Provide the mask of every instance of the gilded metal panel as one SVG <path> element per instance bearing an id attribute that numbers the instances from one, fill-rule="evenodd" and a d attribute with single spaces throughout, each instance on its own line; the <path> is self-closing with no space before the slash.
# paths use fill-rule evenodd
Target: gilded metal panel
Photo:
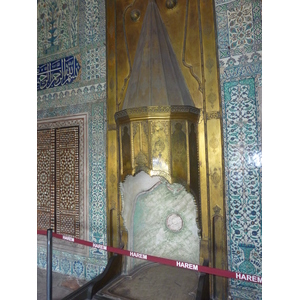
<path id="1" fill-rule="evenodd" d="M 200 12 L 198 0 L 178 1 L 173 8 L 168 8 L 165 0 L 157 0 L 156 2 L 163 22 L 168 32 L 169 37 L 182 73 L 184 77 L 193 100 L 197 107 L 202 107 L 202 83 L 200 30 Z M 148 2 L 143 0 L 128 0 L 126 1 L 116 1 L 116 36 L 117 54 L 116 63 L 118 72 L 117 77 L 117 97 L 119 106 L 119 110 L 121 110 L 131 72 L 139 38 Z"/>
<path id="2" fill-rule="evenodd" d="M 134 122 L 132 123 L 133 133 L 133 153 L 134 157 L 133 164 L 135 170 L 141 170 L 150 169 L 149 157 L 149 125 L 147 121 L 142 121 L 140 122 Z"/>
<path id="3" fill-rule="evenodd" d="M 199 191 L 199 177 L 197 156 L 198 156 L 197 142 L 198 138 L 197 133 L 197 125 L 200 110 L 194 107 L 184 106 L 152 106 L 146 107 L 131 108 L 117 112 L 115 116 L 119 132 L 120 154 L 120 172 L 122 182 L 128 174 L 133 175 L 142 170 L 151 175 L 159 175 L 166 178 L 170 182 L 176 182 L 180 183 L 190 190 L 191 175 L 193 184 L 192 192 L 197 201 L 200 202 Z M 189 142 L 191 141 L 191 149 Z M 122 144 L 126 141 L 126 145 Z M 131 159 L 131 167 L 129 164 Z"/>
<path id="4" fill-rule="evenodd" d="M 109 241 L 110 245 L 119 246 L 120 240 L 120 214 L 121 208 L 119 194 L 119 176 L 118 172 L 119 162 L 119 154 L 117 140 L 117 134 L 116 130 L 109 130 L 107 134 L 108 139 L 107 148 L 107 155 L 108 159 L 107 164 L 108 165 L 107 172 L 107 198 L 108 202 L 107 206 L 108 210 L 108 215 Z"/>
<path id="5" fill-rule="evenodd" d="M 204 101 L 203 105 L 204 111 L 204 128 L 206 152 L 206 170 L 202 170 L 201 180 L 206 177 L 207 191 L 207 224 L 203 224 L 203 228 L 207 228 L 207 233 L 208 239 L 207 243 L 209 255 L 210 265 L 222 269 L 227 269 L 226 254 L 226 247 L 213 247 L 213 245 L 225 245 L 226 235 L 223 230 L 218 230 L 214 231 L 213 221 L 214 213 L 213 207 L 220 207 L 219 214 L 221 219 L 218 222 L 218 226 L 225 228 L 225 208 L 224 185 L 224 170 L 222 140 L 221 106 L 217 60 L 216 37 L 214 18 L 213 0 L 200 0 L 203 54 L 204 88 Z M 216 278 L 212 277 L 211 284 L 211 293 L 217 299 L 227 299 L 227 281 L 224 277 L 216 282 Z M 206 172 L 206 176 L 204 176 L 204 172 Z"/>
<path id="6" fill-rule="evenodd" d="M 188 159 L 189 163 L 188 165 L 189 175 L 187 179 L 187 182 L 190 186 L 190 190 L 196 199 L 197 199 L 199 216 L 199 222 L 201 219 L 201 207 L 200 202 L 201 196 L 200 192 L 199 171 L 199 145 L 198 147 L 199 141 L 197 126 L 199 124 L 195 122 L 189 122 L 188 127 L 188 141 L 189 139 L 188 148 Z M 200 223 L 200 228 L 201 226 L 201 221 Z M 202 231 L 201 234 L 202 236 Z"/>
<path id="7" fill-rule="evenodd" d="M 201 205 L 201 220 L 202 218 L 201 227 L 201 231 L 202 235 L 201 240 L 201 246 L 202 260 L 210 258 L 210 219 L 208 218 L 209 206 L 208 187 L 207 164 L 206 158 L 207 156 L 207 149 L 206 142 L 205 125 L 203 119 L 198 125 L 199 149 L 199 158 L 198 156 L 199 162 L 200 189 Z"/>
<path id="8" fill-rule="evenodd" d="M 151 143 L 150 141 L 151 147 L 151 155 L 152 159 L 151 164 L 151 168 L 153 171 L 153 175 L 158 175 L 164 173 L 170 174 L 170 134 L 169 135 L 170 130 L 169 126 L 170 126 L 169 122 L 164 120 L 165 121 L 151 121 L 150 123 L 151 133 L 150 137 Z"/>
<path id="9" fill-rule="evenodd" d="M 130 124 L 126 124 L 121 127 L 121 138 L 120 136 L 121 146 L 120 153 L 121 153 L 120 157 L 121 169 L 121 173 L 123 178 L 132 173 L 132 149 L 131 136 L 132 136 L 131 132 L 131 128 Z"/>
<path id="10" fill-rule="evenodd" d="M 227 264 L 226 259 L 224 255 L 219 254 L 223 252 L 226 247 L 226 241 L 223 240 L 219 238 L 221 236 L 225 234 L 225 229 L 224 224 L 225 224 L 222 216 L 220 216 L 220 209 L 221 208 L 216 205 L 213 209 L 214 213 L 213 220 L 213 247 L 214 263 L 214 267 L 219 269 L 221 265 L 222 270 Z M 225 296 L 223 294 L 226 289 L 226 282 L 223 278 L 218 276 L 214 276 L 214 282 L 213 280 L 214 288 L 214 298 L 217 299 L 221 299 Z"/>
<path id="11" fill-rule="evenodd" d="M 180 120 L 171 121 L 171 150 L 172 176 L 178 179 L 179 183 L 181 181 L 189 184 L 189 180 L 187 180 L 188 170 L 187 171 L 188 165 L 188 142 L 186 121 Z"/>
<path id="12" fill-rule="evenodd" d="M 118 81 L 117 83 L 116 62 L 116 45 L 117 47 L 116 38 L 116 23 L 117 15 L 116 4 L 118 5 L 123 1 L 107 0 L 106 3 L 106 18 L 107 22 L 106 26 L 107 60 L 107 122 L 108 126 L 107 137 L 107 147 L 106 151 L 107 155 L 107 174 L 106 178 L 107 188 L 107 216 L 108 238 L 108 244 L 115 247 L 120 247 L 120 222 L 119 217 L 121 208 L 118 190 L 118 182 L 119 178 L 118 167 L 119 162 L 118 139 L 121 137 L 117 135 L 115 119 L 114 118 L 115 112 L 118 111 L 118 99 L 116 95 Z"/>
<path id="13" fill-rule="evenodd" d="M 155 117 L 158 109 L 150 107 L 121 111 L 129 80 L 140 34 L 148 2 L 143 0 L 126 0 L 124 1 L 108 1 L 107 10 L 108 22 L 107 26 L 108 66 L 108 115 L 109 129 L 115 129 L 115 124 L 112 120 L 112 115 L 116 113 L 117 122 L 120 127 L 130 123 L 131 152 L 132 172 L 141 165 L 156 169 L 152 157 L 158 158 L 157 162 L 163 158 L 166 164 L 165 169 L 170 171 L 174 167 L 178 170 L 176 163 L 181 160 L 179 153 L 172 153 L 172 137 L 175 131 L 175 125 L 179 122 L 178 130 L 182 132 L 189 141 L 185 150 L 188 157 L 186 169 L 179 171 L 186 174 L 186 181 L 190 183 L 191 190 L 198 191 L 198 204 L 201 223 L 201 260 L 208 258 L 211 265 L 226 269 L 223 258 L 226 253 L 226 248 L 213 248 L 213 207 L 220 207 L 221 222 L 225 223 L 224 176 L 222 142 L 221 111 L 217 61 L 213 4 L 213 0 L 196 0 L 176 1 L 176 5 L 170 1 L 156 0 L 160 15 L 166 28 L 179 65 L 195 106 L 201 109 L 201 117 L 194 120 L 187 118 L 184 112 L 176 114 L 167 108 L 159 118 Z M 169 132 L 167 136 L 152 129 L 163 119 L 169 119 Z M 222 295 L 226 298 L 225 279 L 223 284 L 215 284 L 211 282 L 211 294 Z M 218 229 L 214 237 L 216 242 L 223 245 L 226 240 L 226 235 Z M 114 163 L 114 159 L 108 150 L 108 160 L 109 172 L 117 175 Z M 121 223 L 122 239 L 126 245 L 126 233 Z M 108 135 L 108 143 L 116 143 L 115 137 Z M 222 256 L 222 265 L 214 261 L 216 256 Z M 170 150 L 171 154 L 164 153 L 163 146 Z M 108 207 L 112 207 L 112 200 L 109 196 L 108 201 Z M 118 137 L 120 142 L 123 134 L 122 128 Z M 113 188 L 108 179 L 108 191 Z M 196 154 L 191 152 L 196 149 L 197 154 L 196 163 L 194 158 Z M 111 226 L 120 224 L 116 221 L 112 221 Z M 191 149 L 191 142 L 198 144 Z M 117 235 L 114 227 L 111 234 Z M 175 164 L 172 160 L 172 156 L 176 157 Z M 196 172 L 198 180 L 194 182 Z M 121 213 L 121 205 L 117 212 Z M 159 125 L 157 129 L 165 127 Z M 187 124 L 182 120 L 188 120 Z"/>

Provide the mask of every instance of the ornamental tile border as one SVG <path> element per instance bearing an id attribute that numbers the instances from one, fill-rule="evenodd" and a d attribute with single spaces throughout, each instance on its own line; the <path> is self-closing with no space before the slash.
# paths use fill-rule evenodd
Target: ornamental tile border
<path id="1" fill-rule="evenodd" d="M 241 288 L 235 289 L 237 288 L 231 288 L 229 294 L 231 298 L 229 299 L 240 300 L 260 300 L 262 299 L 262 295 L 261 291 L 259 292 L 255 291 L 257 290 L 252 290 Z"/>
<path id="2" fill-rule="evenodd" d="M 220 73 L 220 77 L 221 83 L 232 79 L 250 76 L 254 76 L 262 73 L 262 51 L 256 51 L 258 52 L 248 53 L 243 55 L 239 55 L 221 59 L 219 59 Z"/>
<path id="3" fill-rule="evenodd" d="M 98 101 L 98 99 L 105 100 L 106 96 L 106 83 L 99 83 L 101 84 L 87 86 L 80 88 L 58 92 L 49 93 L 47 94 L 37 96 L 37 106 L 38 110 L 43 110 L 58 107 L 66 106 L 71 105 L 81 104 Z"/>
<path id="4" fill-rule="evenodd" d="M 215 6 L 217 6 L 227 4 L 231 2 L 237 1 L 235 0 L 216 0 L 215 2 Z"/>
<path id="5" fill-rule="evenodd" d="M 61 273 L 79 278 L 85 278 L 89 280 L 93 278 L 103 272 L 106 266 L 106 261 L 99 257 L 98 259 L 90 258 L 83 256 L 74 255 L 64 252 L 57 251 L 53 251 L 53 256 L 52 271 Z M 42 269 L 46 269 L 47 259 L 47 249 L 40 246 L 37 250 L 37 256 L 38 260 L 37 262 L 37 266 Z"/>
<path id="6" fill-rule="evenodd" d="M 84 82 L 87 84 L 83 85 L 84 84 L 80 85 L 76 83 L 73 83 L 67 87 L 58 87 L 45 90 L 41 91 L 38 91 L 37 96 L 38 96 L 38 100 L 45 95 L 53 95 L 54 98 L 55 97 L 61 96 L 59 97 L 71 96 L 78 93 L 83 94 L 96 91 L 106 91 L 106 81 L 102 82 L 98 80 L 88 82 Z"/>

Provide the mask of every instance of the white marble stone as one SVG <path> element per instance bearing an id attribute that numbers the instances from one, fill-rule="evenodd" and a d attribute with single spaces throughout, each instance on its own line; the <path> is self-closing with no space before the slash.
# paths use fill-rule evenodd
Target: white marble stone
<path id="1" fill-rule="evenodd" d="M 200 255 L 200 243 L 199 232 L 196 221 L 197 212 L 197 208 L 192 195 L 186 191 L 182 185 L 178 184 L 169 185 L 164 179 L 157 177 L 151 177 L 143 172 L 134 177 L 128 176 L 123 184 L 121 184 L 121 190 L 123 202 L 123 210 L 122 214 L 128 233 L 128 249 L 133 251 L 156 256 L 198 264 Z M 126 272 L 130 271 L 134 267 L 144 262 L 143 260 L 128 258 L 126 264 Z"/>
<path id="2" fill-rule="evenodd" d="M 125 179 L 124 183 L 120 183 L 120 188 L 122 200 L 122 215 L 124 223 L 127 229 L 130 227 L 132 216 L 133 209 L 135 204 L 136 197 L 140 194 L 148 191 L 152 188 L 158 183 L 160 182 L 160 177 L 156 176 L 152 177 L 142 171 L 134 176 L 129 175 Z"/>

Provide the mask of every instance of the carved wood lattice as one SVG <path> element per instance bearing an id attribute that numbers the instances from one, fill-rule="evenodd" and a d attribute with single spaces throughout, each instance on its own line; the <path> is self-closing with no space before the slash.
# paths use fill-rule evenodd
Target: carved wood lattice
<path id="1" fill-rule="evenodd" d="M 37 133 L 37 228 L 45 230 L 49 228 L 55 229 L 54 202 L 55 204 L 55 131 L 53 128 L 48 130 L 39 130 Z"/>
<path id="2" fill-rule="evenodd" d="M 80 224 L 79 213 L 79 127 L 71 127 L 69 128 L 62 128 L 38 131 L 38 181 L 37 196 L 38 200 L 37 207 L 37 225 L 38 229 L 47 229 L 51 227 L 57 233 L 70 235 L 75 237 L 79 237 Z"/>

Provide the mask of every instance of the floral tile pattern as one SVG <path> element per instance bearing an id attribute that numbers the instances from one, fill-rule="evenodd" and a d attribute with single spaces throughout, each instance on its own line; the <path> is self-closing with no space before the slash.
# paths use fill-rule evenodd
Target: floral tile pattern
<path id="1" fill-rule="evenodd" d="M 227 11 L 228 24 L 229 28 L 229 43 L 231 49 L 235 49 L 242 46 L 253 45 L 254 42 L 253 25 L 252 7 L 250 3 L 244 4 L 246 5 L 239 6 Z"/>
<path id="2" fill-rule="evenodd" d="M 86 19 L 84 31 L 85 40 L 85 44 L 87 45 L 91 43 L 96 43 L 100 41 L 104 41 L 105 39 L 105 21 L 103 24 L 103 20 L 105 20 L 105 6 L 103 1 L 95 0 L 85 0 L 85 19 Z"/>
<path id="3" fill-rule="evenodd" d="M 215 2 L 217 27 L 221 93 L 222 103 L 225 172 L 225 192 L 227 225 L 228 265 L 230 270 L 262 276 L 262 213 L 261 209 L 262 169 L 261 122 L 261 88 L 262 84 L 261 77 L 262 72 L 261 55 L 261 1 L 255 0 L 246 0 L 224 1 L 220 0 Z M 261 286 L 256 284 L 234 280 L 230 280 L 229 294 L 232 299 L 261 299 Z"/>
<path id="4" fill-rule="evenodd" d="M 78 46 L 78 0 L 63 0 L 59 1 L 51 0 L 37 0 L 37 31 L 38 35 L 37 54 L 38 58 L 39 58 L 45 55 L 49 55 L 59 51 L 63 51 Z"/>
<path id="5" fill-rule="evenodd" d="M 262 9 L 261 0 L 240 0 L 222 3 L 216 3 L 216 16 L 218 36 L 218 51 L 220 59 L 232 56 L 255 52 L 262 50 L 262 33 L 261 10 Z"/>
<path id="6" fill-rule="evenodd" d="M 105 78 L 106 74 L 106 57 L 105 46 L 102 46 L 87 50 L 84 54 L 83 61 L 85 65 L 83 67 L 84 72 L 83 72 L 82 76 L 82 80 L 88 80 L 88 81 L 96 79 Z"/>
<path id="7" fill-rule="evenodd" d="M 91 263 L 86 265 L 86 276 L 87 280 L 90 280 L 97 276 L 99 273 L 100 275 L 100 269 L 99 265 L 95 264 L 91 264 Z"/>
<path id="8" fill-rule="evenodd" d="M 105 0 L 87 0 L 83 1 L 73 0 L 39 0 L 38 21 L 41 31 L 38 35 L 38 65 L 60 60 L 66 57 L 75 56 L 80 58 L 81 74 L 76 80 L 66 85 L 50 87 L 37 91 L 37 116 L 38 120 L 49 118 L 68 116 L 76 114 L 87 113 L 88 127 L 88 147 L 87 151 L 88 159 L 88 192 L 87 197 L 89 210 L 89 240 L 103 244 L 107 244 L 106 227 L 106 103 L 106 85 L 105 34 Z M 80 278 L 90 279 L 103 272 L 107 263 L 107 252 L 92 248 L 88 252 L 88 257 L 76 255 L 61 251 L 55 251 L 53 255 L 53 270 Z M 46 244 L 45 247 L 37 247 L 37 265 L 41 268 L 46 268 Z M 45 28 L 41 28 L 42 24 L 41 20 L 53 23 L 56 28 L 47 33 Z M 47 14 L 53 14 L 53 20 L 43 20 Z M 69 29 L 69 41 L 61 36 L 66 33 Z M 46 35 L 53 37 L 51 41 L 47 40 Z M 48 51 L 43 51 L 52 46 L 52 41 L 54 46 Z M 67 24 L 65 18 L 69 18 Z"/>

